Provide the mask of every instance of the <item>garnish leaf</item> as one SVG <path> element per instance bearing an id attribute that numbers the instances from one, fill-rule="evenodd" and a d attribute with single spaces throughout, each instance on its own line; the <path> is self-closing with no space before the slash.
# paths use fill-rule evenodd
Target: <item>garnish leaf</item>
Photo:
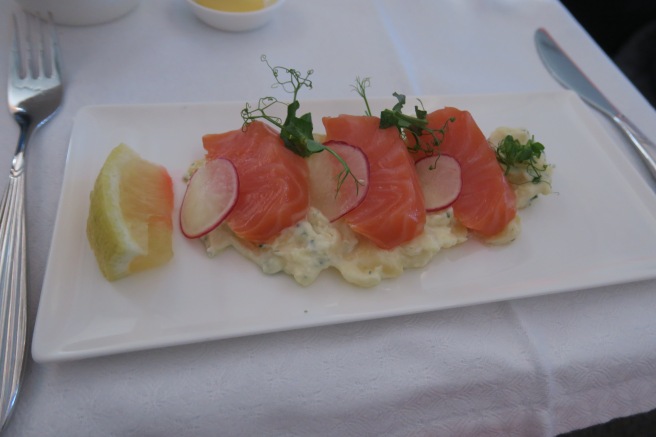
<path id="1" fill-rule="evenodd" d="M 441 128 L 435 129 L 428 127 L 427 112 L 423 107 L 423 103 L 419 100 L 421 106 L 415 106 L 415 116 L 402 113 L 403 108 L 406 103 L 406 95 L 394 92 L 393 95 L 397 99 L 397 103 L 390 109 L 383 110 L 380 115 L 380 122 L 379 127 L 383 129 L 394 127 L 399 131 L 399 135 L 406 143 L 409 151 L 415 153 L 422 152 L 428 155 L 432 155 L 437 153 L 437 149 L 443 140 L 448 127 L 448 123 L 456 121 L 453 117 L 447 120 Z M 358 76 L 356 83 L 353 87 L 364 100 L 366 107 L 366 114 L 371 115 L 369 104 L 366 95 L 366 90 L 370 85 L 370 78 L 360 79 Z M 430 140 L 423 140 L 421 137 L 426 134 L 430 134 Z"/>
<path id="2" fill-rule="evenodd" d="M 456 121 L 453 117 L 449 118 L 441 128 L 435 129 L 428 127 L 427 112 L 423 107 L 423 103 L 419 100 L 421 106 L 415 106 L 415 116 L 405 114 L 401 111 L 406 103 L 406 96 L 395 92 L 392 95 L 397 98 L 397 102 L 392 109 L 386 109 L 381 112 L 381 117 L 380 128 L 396 127 L 398 130 L 402 139 L 407 140 L 410 135 L 411 140 L 406 141 L 408 150 L 414 153 L 422 152 L 428 155 L 435 154 L 444 137 L 448 127 L 448 123 Z M 421 138 L 424 134 L 430 134 L 430 139 L 426 141 Z"/>
<path id="3" fill-rule="evenodd" d="M 257 107 L 253 108 L 247 103 L 241 114 L 244 123 L 242 129 L 247 129 L 249 124 L 258 119 L 262 119 L 267 121 L 280 129 L 280 136 L 286 148 L 300 156 L 306 157 L 312 154 L 327 151 L 335 156 L 344 167 L 338 182 L 337 191 L 349 176 L 356 182 L 356 190 L 360 183 L 352 173 L 344 160 L 328 146 L 323 145 L 314 139 L 312 118 L 310 112 L 297 117 L 300 104 L 297 97 L 302 87 L 312 88 L 312 82 L 309 78 L 314 70 L 308 70 L 305 75 L 295 69 L 279 66 L 272 66 L 268 61 L 265 55 L 261 55 L 261 60 L 269 67 L 276 81 L 272 86 L 273 88 L 280 87 L 288 93 L 292 95 L 293 99 L 291 103 L 283 102 L 274 97 L 268 96 L 259 99 Z M 269 111 L 276 105 L 287 105 L 286 117 L 284 123 L 280 117 L 270 115 Z"/>
<path id="4" fill-rule="evenodd" d="M 518 168 L 525 167 L 527 172 L 531 178 L 531 182 L 535 184 L 542 182 L 542 173 L 547 170 L 547 163 L 539 167 L 538 160 L 544 151 L 544 146 L 540 143 L 535 141 L 533 137 L 529 138 L 525 144 L 522 143 L 511 135 L 507 135 L 498 145 L 496 149 L 496 154 L 497 160 L 504 170 L 506 175 L 510 172 L 512 168 Z"/>

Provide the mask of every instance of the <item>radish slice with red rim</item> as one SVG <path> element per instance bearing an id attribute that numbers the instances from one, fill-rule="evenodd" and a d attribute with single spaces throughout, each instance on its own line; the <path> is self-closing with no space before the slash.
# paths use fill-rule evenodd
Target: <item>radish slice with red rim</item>
<path id="1" fill-rule="evenodd" d="M 451 156 L 444 154 L 433 156 L 428 156 L 423 158 L 416 162 L 416 168 L 424 195 L 426 210 L 430 212 L 440 210 L 451 206 L 459 196 L 462 186 L 461 168 L 459 162 Z"/>
<path id="2" fill-rule="evenodd" d="M 230 160 L 219 158 L 208 161 L 194 173 L 188 183 L 180 211 L 180 225 L 182 233 L 188 238 L 197 238 L 205 235 L 220 225 L 234 208 L 238 198 L 239 180 L 235 166 Z"/>
<path id="3" fill-rule="evenodd" d="M 367 194 L 369 185 L 369 162 L 365 154 L 360 148 L 346 143 L 335 141 L 328 141 L 325 145 L 342 158 L 349 168 L 352 174 L 347 176 L 339 186 L 339 179 L 343 177 L 344 166 L 334 155 L 327 150 L 314 154 L 307 158 L 310 173 L 310 206 L 317 208 L 332 222 L 340 218 L 361 204 Z"/>

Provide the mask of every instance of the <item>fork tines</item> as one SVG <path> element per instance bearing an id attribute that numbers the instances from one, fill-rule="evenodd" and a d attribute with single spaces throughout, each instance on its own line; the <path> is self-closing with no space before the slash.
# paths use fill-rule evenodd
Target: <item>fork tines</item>
<path id="1" fill-rule="evenodd" d="M 14 33 L 12 52 L 13 59 L 12 64 L 13 74 L 21 78 L 29 76 L 36 78 L 40 76 L 51 77 L 59 77 L 59 50 L 57 38 L 51 14 L 44 18 L 37 14 L 25 12 L 23 20 L 14 13 L 12 18 Z"/>

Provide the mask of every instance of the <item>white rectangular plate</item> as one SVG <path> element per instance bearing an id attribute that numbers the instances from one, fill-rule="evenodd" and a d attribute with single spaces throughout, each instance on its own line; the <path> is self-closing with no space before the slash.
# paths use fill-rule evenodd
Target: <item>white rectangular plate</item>
<path id="1" fill-rule="evenodd" d="M 475 240 L 441 253 L 425 268 L 409 271 L 398 279 L 388 280 L 373 289 L 359 289 L 344 282 L 334 271 L 323 272 L 318 281 L 305 289 L 283 274 L 268 276 L 231 249 L 210 260 L 199 242 L 185 239 L 177 229 L 177 208 L 173 242 L 175 255 L 168 265 L 112 283 L 102 278 L 85 235 L 89 197 L 95 178 L 110 150 L 124 141 L 145 158 L 166 166 L 173 178 L 177 206 L 186 188 L 181 178 L 190 163 L 203 156 L 201 135 L 240 128 L 242 103 L 86 107 L 77 115 L 70 143 L 60 203 L 34 332 L 33 356 L 36 361 L 56 361 L 299 328 L 384 317 L 571 290 L 656 277 L 656 198 L 579 98 L 567 91 L 546 94 L 422 97 L 427 110 L 453 105 L 470 111 L 486 135 L 499 126 L 525 127 L 546 146 L 548 160 L 556 165 L 553 187 L 555 194 L 540 199 L 521 213 L 523 228 L 520 238 L 506 247 L 488 247 Z M 363 104 L 360 100 L 302 102 L 302 112 L 312 111 L 316 132 L 322 131 L 321 116 L 343 113 L 363 114 Z M 373 100 L 374 113 L 396 102 L 391 99 Z M 409 111 L 414 105 L 414 99 L 409 99 Z"/>

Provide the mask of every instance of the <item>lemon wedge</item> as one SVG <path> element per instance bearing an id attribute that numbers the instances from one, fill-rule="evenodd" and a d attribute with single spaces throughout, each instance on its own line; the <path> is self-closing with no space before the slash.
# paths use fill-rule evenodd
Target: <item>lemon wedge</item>
<path id="1" fill-rule="evenodd" d="M 87 223 L 87 237 L 94 253 L 100 270 L 108 280 L 113 281 L 137 272 L 162 265 L 172 258 L 172 224 L 173 196 L 172 179 L 165 168 L 143 159 L 128 146 L 120 143 L 108 156 L 96 180 L 90 196 L 90 205 Z"/>

